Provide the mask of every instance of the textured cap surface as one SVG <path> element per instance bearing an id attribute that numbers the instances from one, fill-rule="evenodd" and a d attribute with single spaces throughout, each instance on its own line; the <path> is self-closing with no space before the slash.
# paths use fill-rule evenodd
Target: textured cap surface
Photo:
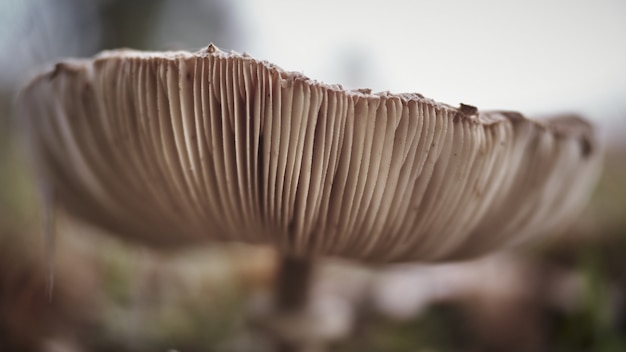
<path id="1" fill-rule="evenodd" d="M 282 251 L 297 255 L 326 255 L 382 262 L 404 260 L 437 260 L 474 255 L 532 240 L 558 229 L 581 209 L 594 183 L 599 158 L 590 124 L 574 116 L 538 123 L 513 112 L 483 112 L 463 103 L 458 109 L 412 94 L 372 93 L 366 90 L 351 91 L 314 81 L 245 55 L 221 52 L 212 45 L 203 51 L 155 53 L 121 50 L 105 52 L 92 59 L 62 63 L 35 78 L 20 94 L 17 106 L 42 173 L 56 189 L 60 203 L 72 213 L 130 239 L 161 246 L 188 245 L 208 239 L 272 244 Z"/>

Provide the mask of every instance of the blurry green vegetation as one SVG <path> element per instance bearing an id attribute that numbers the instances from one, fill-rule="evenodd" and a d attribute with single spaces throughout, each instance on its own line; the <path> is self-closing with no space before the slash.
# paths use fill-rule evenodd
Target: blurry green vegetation
<path id="1" fill-rule="evenodd" d="M 333 350 L 337 352 L 359 351 L 366 352 L 388 351 L 393 352 L 426 351 L 435 351 L 446 352 L 467 350 L 471 337 L 462 312 L 459 308 L 448 304 L 437 304 L 429 308 L 422 314 L 409 321 L 403 322 L 394 321 L 378 316 L 369 316 L 362 321 L 359 328 L 352 337 L 336 346 Z"/>
<path id="2" fill-rule="evenodd" d="M 578 269 L 584 273 L 586 284 L 584 304 L 576 309 L 571 315 L 564 317 L 562 322 L 557 327 L 555 334 L 555 342 L 554 351 L 577 351 L 582 350 L 592 352 L 617 352 L 626 350 L 626 342 L 624 332 L 620 330 L 616 315 L 620 313 L 614 311 L 611 302 L 610 279 L 607 274 L 606 264 L 602 260 L 602 254 L 596 249 L 582 250 L 578 259 Z"/>
<path id="3" fill-rule="evenodd" d="M 246 293 L 240 286 L 236 276 L 222 279 L 213 277 L 207 272 L 208 279 L 200 285 L 192 285 L 186 275 L 184 265 L 168 259 L 163 264 L 160 257 L 147 252 L 138 252 L 119 243 L 107 245 L 102 267 L 103 285 L 105 291 L 103 315 L 97 326 L 97 331 L 91 342 L 91 350 L 106 351 L 113 349 L 120 351 L 151 351 L 173 348 L 183 351 L 201 351 L 227 343 L 245 328 L 245 305 Z M 207 263 L 201 258 L 194 260 L 199 272 L 206 272 Z M 168 270 L 162 267 L 167 265 L 172 266 L 175 270 Z M 227 254 L 220 260 L 227 261 Z"/>

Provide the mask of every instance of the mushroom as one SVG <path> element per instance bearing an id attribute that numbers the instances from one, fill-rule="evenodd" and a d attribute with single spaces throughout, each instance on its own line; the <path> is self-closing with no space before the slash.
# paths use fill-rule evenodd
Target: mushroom
<path id="1" fill-rule="evenodd" d="M 591 124 L 578 117 L 534 122 L 513 111 L 483 112 L 465 103 L 456 108 L 413 94 L 372 93 L 368 90 L 344 90 L 340 85 L 327 85 L 242 54 L 222 52 L 212 44 L 198 52 L 143 52 L 125 49 L 103 52 L 92 59 L 64 61 L 35 77 L 22 91 L 17 101 L 20 118 L 40 174 L 53 190 L 59 205 L 70 213 L 125 238 L 163 248 L 186 247 L 209 241 L 233 241 L 274 246 L 284 258 L 277 285 L 278 311 L 297 312 L 305 307 L 308 283 L 315 258 L 336 257 L 371 263 L 410 261 L 432 262 L 465 258 L 532 242 L 560 229 L 579 213 L 593 187 L 600 157 Z"/>

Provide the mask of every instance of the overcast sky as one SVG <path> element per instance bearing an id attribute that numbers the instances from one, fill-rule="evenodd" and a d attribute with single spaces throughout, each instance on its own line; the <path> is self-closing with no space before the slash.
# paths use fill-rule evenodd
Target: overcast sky
<path id="1" fill-rule="evenodd" d="M 578 1 L 574 0 L 550 1 L 531 0 L 521 1 L 476 0 L 472 1 L 326 0 L 304 1 L 274 0 L 240 0 L 239 5 L 248 22 L 246 48 L 255 57 L 269 60 L 286 69 L 300 71 L 312 78 L 329 83 L 341 83 L 349 87 L 364 87 L 395 92 L 419 92 L 434 99 L 454 105 L 463 102 L 476 105 L 482 109 L 502 108 L 520 110 L 529 114 L 576 110 L 599 116 L 617 116 L 626 112 L 626 1 L 612 0 Z"/>

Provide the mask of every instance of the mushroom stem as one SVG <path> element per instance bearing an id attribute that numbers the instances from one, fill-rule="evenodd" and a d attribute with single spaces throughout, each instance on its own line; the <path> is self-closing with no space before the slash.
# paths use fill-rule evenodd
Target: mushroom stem
<path id="1" fill-rule="evenodd" d="M 310 289 L 312 282 L 314 264 L 312 260 L 304 258 L 299 258 L 287 255 L 281 257 L 279 263 L 275 287 L 276 300 L 275 305 L 277 314 L 294 316 L 299 315 L 306 315 L 306 311 L 310 294 Z M 277 350 L 280 352 L 301 352 L 307 350 L 308 341 L 295 341 L 277 336 Z"/>
<path id="2" fill-rule="evenodd" d="M 284 256 L 280 260 L 276 285 L 276 306 L 281 312 L 288 313 L 294 312 L 305 308 L 308 301 L 313 269 L 313 265 L 310 259 L 297 258 L 292 256 Z"/>

